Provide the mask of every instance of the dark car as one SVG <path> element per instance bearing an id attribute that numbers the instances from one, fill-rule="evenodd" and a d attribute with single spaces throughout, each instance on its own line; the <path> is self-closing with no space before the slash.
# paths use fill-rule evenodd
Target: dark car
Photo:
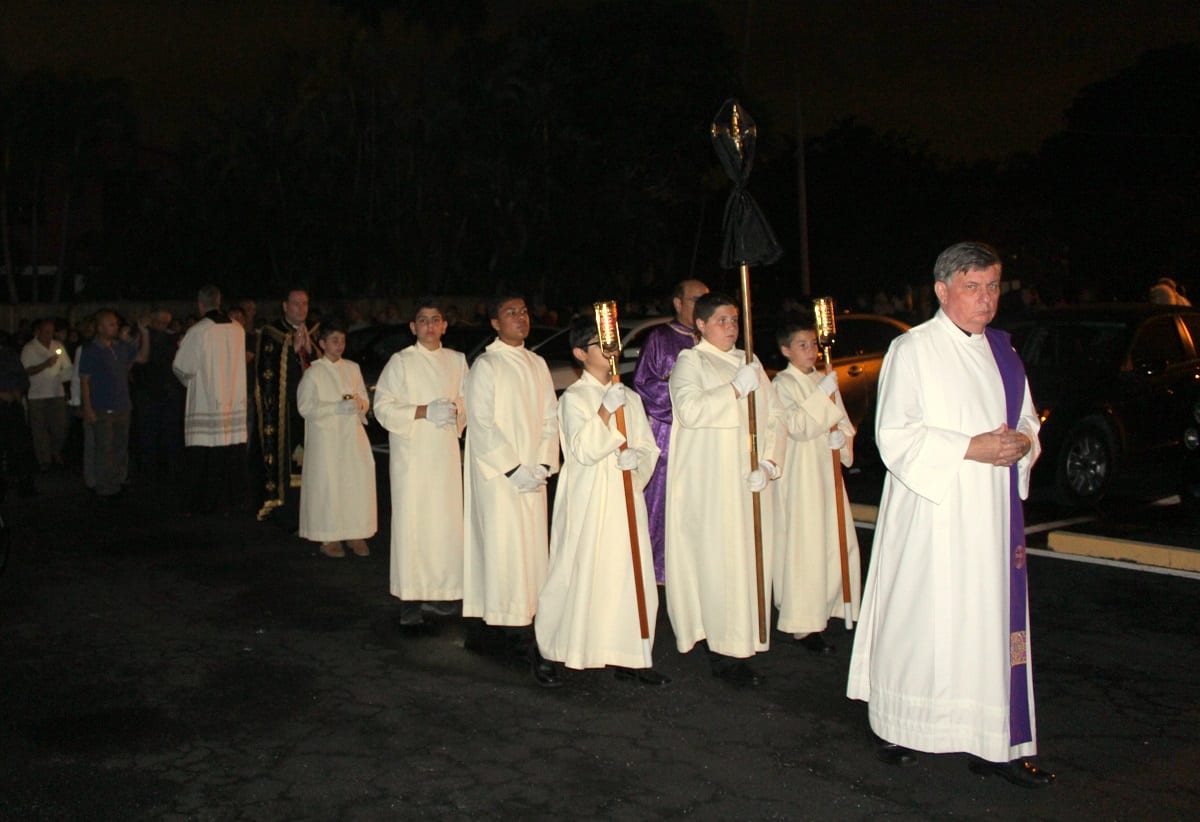
<path id="1" fill-rule="evenodd" d="M 838 372 L 839 387 L 850 421 L 858 431 L 855 441 L 856 460 L 867 462 L 875 459 L 874 426 L 879 374 L 883 358 L 893 339 L 909 330 L 910 325 L 891 317 L 872 314 L 844 314 L 836 317 L 836 338 L 831 350 L 834 369 Z M 754 349 L 768 374 L 772 376 L 789 365 L 776 341 L 776 330 L 786 319 L 786 315 L 754 317 Z M 818 362 L 818 368 L 824 367 L 822 362 Z"/>
<path id="2" fill-rule="evenodd" d="M 577 381 L 581 373 L 581 365 L 575 361 L 570 343 L 570 327 L 555 330 L 553 334 L 537 339 L 532 331 L 526 345 L 545 359 L 550 371 L 556 394 L 560 395 L 572 384 Z M 671 317 L 658 316 L 654 317 L 623 317 L 619 326 L 623 345 L 618 360 L 618 370 L 623 381 L 631 385 L 639 356 L 648 334 L 656 327 L 670 321 Z"/>
<path id="3" fill-rule="evenodd" d="M 373 447 L 377 449 L 387 444 L 387 433 L 374 418 L 373 411 L 375 387 L 383 368 L 394 353 L 413 344 L 415 339 L 407 324 L 370 325 L 347 333 L 347 341 L 344 357 L 359 365 L 372 407 L 368 414 L 367 433 Z"/>
<path id="4" fill-rule="evenodd" d="M 1180 477 L 1179 492 L 1182 504 L 1192 511 L 1200 511 L 1200 386 L 1193 394 L 1193 401 L 1188 405 L 1183 425 L 1182 439 L 1184 448 Z"/>
<path id="5" fill-rule="evenodd" d="M 996 323 L 1013 334 L 1014 345 L 1026 366 L 1033 399 L 1042 420 L 1040 439 L 1043 452 L 1033 476 L 1038 485 L 1052 485 L 1060 501 L 1073 505 L 1093 504 L 1105 494 L 1118 474 L 1149 467 L 1161 473 L 1179 471 L 1183 455 L 1184 420 L 1191 414 L 1200 374 L 1197 344 L 1200 339 L 1200 310 L 1178 306 L 1115 303 L 1063 307 Z"/>

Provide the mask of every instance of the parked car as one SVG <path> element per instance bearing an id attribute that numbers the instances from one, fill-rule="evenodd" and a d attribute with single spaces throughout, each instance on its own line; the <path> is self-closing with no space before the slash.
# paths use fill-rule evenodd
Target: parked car
<path id="1" fill-rule="evenodd" d="M 1200 510 L 1200 386 L 1193 394 L 1193 400 L 1188 405 L 1186 417 L 1183 421 L 1183 429 L 1182 440 L 1184 448 L 1180 475 L 1179 492 L 1182 504 L 1194 512 Z"/>
<path id="2" fill-rule="evenodd" d="M 858 432 L 855 438 L 856 461 L 861 463 L 878 459 L 874 443 L 874 428 L 878 381 L 883 358 L 893 339 L 910 329 L 910 325 L 889 316 L 870 314 L 843 314 L 836 317 L 836 338 L 831 350 L 833 367 L 838 372 L 839 388 L 850 420 Z M 772 377 L 788 365 L 776 340 L 776 331 L 786 316 L 754 317 L 754 348 L 766 371 Z M 824 369 L 823 361 L 818 361 L 817 368 Z"/>
<path id="3" fill-rule="evenodd" d="M 553 335 L 531 342 L 535 336 L 532 332 L 526 346 L 545 358 L 550 369 L 556 394 L 560 394 L 579 378 L 581 370 L 573 357 L 569 340 L 569 328 L 557 329 Z M 647 334 L 654 328 L 670 321 L 671 317 L 659 316 L 643 318 L 627 318 L 620 321 L 622 349 L 618 362 L 618 371 L 624 382 L 631 383 L 638 359 Z"/>
<path id="4" fill-rule="evenodd" d="M 376 384 L 385 365 L 394 353 L 414 343 L 415 337 L 406 324 L 394 324 L 374 325 L 351 331 L 347 334 L 347 341 L 344 357 L 359 365 L 372 407 L 368 414 L 367 435 L 375 450 L 386 449 L 388 434 L 374 418 L 373 409 Z"/>
<path id="5" fill-rule="evenodd" d="M 1073 505 L 1093 504 L 1102 498 L 1119 473 L 1148 467 L 1156 471 L 1179 471 L 1183 455 L 1184 420 L 1192 413 L 1200 374 L 1200 312 L 1189 307 L 1148 304 L 1079 305 L 1044 311 L 1025 318 L 998 322 L 1013 334 L 1014 346 L 1025 363 L 1033 399 L 1043 423 L 1040 436 L 1043 453 L 1033 475 L 1039 485 L 1052 485 L 1060 501 Z"/>

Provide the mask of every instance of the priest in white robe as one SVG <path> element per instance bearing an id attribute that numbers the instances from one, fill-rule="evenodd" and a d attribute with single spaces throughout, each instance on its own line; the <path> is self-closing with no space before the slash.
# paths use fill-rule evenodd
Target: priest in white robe
<path id="1" fill-rule="evenodd" d="M 329 557 L 345 557 L 344 541 L 358 557 L 369 555 L 367 542 L 377 531 L 377 509 L 374 459 L 366 433 L 367 392 L 358 365 L 342 358 L 346 342 L 345 330 L 339 325 L 331 322 L 321 329 L 320 341 L 325 355 L 305 370 L 297 390 L 298 409 L 306 424 L 303 455 L 304 481 L 300 492 L 299 537 L 321 543 L 320 552 Z"/>
<path id="2" fill-rule="evenodd" d="M 776 339 L 789 364 L 772 382 L 782 407 L 788 439 L 782 479 L 771 485 L 776 492 L 775 507 L 774 598 L 778 609 L 777 628 L 792 635 L 810 652 L 832 656 L 837 650 L 822 635 L 831 616 L 845 616 L 838 511 L 840 504 L 844 517 L 852 619 L 857 619 L 861 585 L 859 549 L 849 499 L 844 489 L 837 495 L 832 454 L 837 454 L 843 467 L 853 464 L 854 426 L 850 423 L 837 388 L 837 371 L 823 372 L 815 369 L 819 349 L 814 320 L 809 313 L 804 319 L 781 326 Z"/>
<path id="3" fill-rule="evenodd" d="M 714 675 L 738 685 L 757 685 L 764 679 L 744 661 L 770 646 L 758 636 L 758 603 L 752 494 L 760 495 L 764 588 L 767 598 L 771 589 L 772 500 L 766 485 L 781 474 L 783 437 L 778 436 L 780 410 L 770 383 L 757 360 L 747 365 L 744 352 L 735 347 L 739 331 L 737 307 L 730 298 L 712 291 L 696 300 L 695 320 L 702 339 L 695 347 L 681 352 L 669 379 L 673 413 L 667 483 L 666 528 L 666 589 L 668 610 L 680 653 L 686 653 L 698 642 L 705 640 Z M 750 470 L 748 394 L 755 393 L 759 468 Z M 763 603 L 769 620 L 770 601 Z"/>
<path id="4" fill-rule="evenodd" d="M 880 377 L 877 441 L 887 472 L 850 670 L 848 696 L 868 702 L 870 725 L 882 741 L 878 758 L 895 765 L 914 764 L 917 752 L 968 752 L 972 772 L 997 775 L 1028 788 L 1049 784 L 1054 778 L 1024 759 L 1037 751 L 1026 584 L 1027 574 L 1021 505 L 1038 452 L 1039 422 L 1021 364 L 1006 335 L 988 328 L 998 303 L 1001 263 L 995 250 L 980 243 L 961 243 L 944 251 L 934 266 L 935 290 L 941 306 L 935 317 L 896 339 L 885 358 Z"/>
<path id="5" fill-rule="evenodd" d="M 184 437 L 190 485 L 188 503 L 196 513 L 236 510 L 247 505 L 246 446 L 248 436 L 246 423 L 247 386 L 244 330 L 221 310 L 221 292 L 216 286 L 208 285 L 198 290 L 197 305 L 201 318 L 184 335 L 173 361 L 173 373 L 187 387 L 184 417 Z"/>
<path id="6" fill-rule="evenodd" d="M 639 396 L 619 383 L 611 383 L 609 361 L 599 345 L 596 324 L 589 319 L 577 320 L 570 331 L 573 355 L 583 366 L 583 374 L 559 399 L 558 414 L 563 463 L 555 498 L 551 531 L 549 576 L 539 596 L 535 624 L 536 638 L 542 656 L 573 669 L 613 667 L 617 677 L 659 686 L 669 681 L 647 664 L 645 644 L 652 647 L 658 602 L 644 491 L 660 454 Z M 624 478 L 626 469 L 630 473 L 640 565 L 636 572 L 641 577 L 649 632 L 648 642 L 642 643 Z M 625 436 L 618 429 L 617 413 L 623 408 Z"/>
<path id="7" fill-rule="evenodd" d="M 402 624 L 422 623 L 422 609 L 444 615 L 449 612 L 445 604 L 462 599 L 463 557 L 463 500 L 461 454 L 458 442 L 466 423 L 464 392 L 468 370 L 464 354 L 444 347 L 441 342 L 447 324 L 436 301 L 422 299 L 409 326 L 417 342 L 392 356 L 380 375 L 374 395 L 374 415 L 389 434 L 389 465 L 391 493 L 390 594 L 404 602 L 401 617 Z"/>
<path id="8" fill-rule="evenodd" d="M 530 327 L 528 310 L 523 297 L 504 295 L 489 302 L 491 322 L 498 335 L 473 364 L 468 374 L 465 395 L 468 421 L 464 461 L 464 510 L 465 520 L 463 616 L 480 617 L 488 625 L 506 629 L 507 641 L 515 652 L 536 654 L 536 643 L 532 643 L 532 625 L 538 594 L 546 579 L 548 564 L 547 479 L 559 466 L 557 403 L 549 370 L 543 358 L 523 346 Z M 549 688 L 561 684 L 547 662 L 538 681 Z M 469 646 L 482 647 L 469 637 Z M 539 669 L 535 659 L 535 677 Z"/>

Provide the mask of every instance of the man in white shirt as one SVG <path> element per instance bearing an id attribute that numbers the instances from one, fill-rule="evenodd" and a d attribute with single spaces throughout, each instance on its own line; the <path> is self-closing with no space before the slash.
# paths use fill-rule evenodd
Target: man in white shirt
<path id="1" fill-rule="evenodd" d="M 39 320 L 35 328 L 35 336 L 22 348 L 21 361 L 30 382 L 27 404 L 28 417 L 36 456 L 42 472 L 63 463 L 62 453 L 67 431 L 67 402 L 64 384 L 70 381 L 73 373 L 71 360 L 62 343 L 54 338 L 55 323 L 52 318 Z"/>

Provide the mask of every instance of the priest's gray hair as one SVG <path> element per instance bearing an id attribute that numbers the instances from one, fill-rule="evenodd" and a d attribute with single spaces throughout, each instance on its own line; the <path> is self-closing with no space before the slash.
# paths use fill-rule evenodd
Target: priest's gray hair
<path id="1" fill-rule="evenodd" d="M 985 269 L 1002 264 L 999 254 L 991 245 L 979 242 L 962 242 L 949 247 L 938 256 L 933 269 L 935 281 L 947 283 L 958 273 Z"/>
<path id="2" fill-rule="evenodd" d="M 205 285 L 200 288 L 197 293 L 197 302 L 199 307 L 206 312 L 209 311 L 219 309 L 221 305 L 221 291 L 216 285 Z"/>

